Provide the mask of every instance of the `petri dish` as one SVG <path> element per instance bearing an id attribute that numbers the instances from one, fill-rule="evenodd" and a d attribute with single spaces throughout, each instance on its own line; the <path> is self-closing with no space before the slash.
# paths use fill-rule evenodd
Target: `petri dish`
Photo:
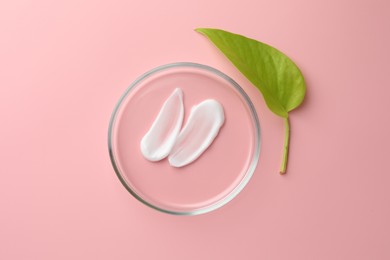
<path id="1" fill-rule="evenodd" d="M 119 100 L 114 110 L 109 124 L 108 139 L 109 153 L 113 168 L 122 184 L 137 200 L 150 207 L 161 212 L 177 215 L 197 215 L 212 211 L 224 205 L 233 199 L 245 186 L 252 176 L 257 165 L 260 151 L 260 129 L 258 117 L 250 99 L 241 87 L 232 79 L 218 70 L 205 65 L 187 62 L 180 62 L 160 66 L 142 75 L 131 84 Z M 183 124 L 185 124 L 192 107 L 207 99 L 214 99 L 220 102 L 224 108 L 225 122 L 214 141 L 204 153 L 195 162 L 180 168 L 170 166 L 168 160 L 164 159 L 158 162 L 150 162 L 143 157 L 140 148 L 140 141 L 147 132 L 160 110 L 162 105 L 175 88 L 181 88 L 183 92 L 183 98 L 185 113 Z"/>

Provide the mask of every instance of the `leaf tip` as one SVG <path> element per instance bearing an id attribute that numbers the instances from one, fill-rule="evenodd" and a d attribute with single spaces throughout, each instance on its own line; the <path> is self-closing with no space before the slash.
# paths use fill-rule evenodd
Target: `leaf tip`
<path id="1" fill-rule="evenodd" d="M 205 28 L 196 28 L 193 30 L 201 34 L 206 34 L 204 32 Z"/>

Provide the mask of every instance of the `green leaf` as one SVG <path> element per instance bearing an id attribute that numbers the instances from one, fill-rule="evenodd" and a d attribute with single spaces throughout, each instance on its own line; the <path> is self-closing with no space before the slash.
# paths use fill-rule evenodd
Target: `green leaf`
<path id="1" fill-rule="evenodd" d="M 288 117 L 288 112 L 299 106 L 303 100 L 306 90 L 304 79 L 301 72 L 291 59 L 276 49 L 266 44 L 240 35 L 217 29 L 212 29 L 200 28 L 195 30 L 203 34 L 209 38 L 216 46 L 244 75 L 255 86 L 261 91 L 267 105 L 271 111 L 280 116 L 286 118 Z"/>
<path id="2" fill-rule="evenodd" d="M 196 31 L 206 36 L 237 68 L 251 83 L 259 89 L 263 96 L 267 105 L 272 112 L 279 116 L 285 118 L 286 126 L 286 139 L 283 160 L 281 168 L 281 173 L 285 172 L 286 168 L 289 139 L 289 127 L 288 113 L 300 105 L 304 98 L 306 90 L 305 82 L 302 74 L 293 61 L 284 54 L 273 47 L 258 41 L 240 35 L 217 29 L 204 28 L 195 29 Z"/>

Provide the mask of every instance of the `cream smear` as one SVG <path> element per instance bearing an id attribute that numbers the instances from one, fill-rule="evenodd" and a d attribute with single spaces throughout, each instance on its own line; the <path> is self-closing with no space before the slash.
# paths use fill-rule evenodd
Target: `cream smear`
<path id="1" fill-rule="evenodd" d="M 176 88 L 170 96 L 166 100 L 148 132 L 145 135 L 141 141 L 141 151 L 143 156 L 150 161 L 158 161 L 163 159 L 168 156 L 179 134 L 182 124 L 184 115 L 183 96 L 182 90 L 180 88 Z"/>
<path id="2" fill-rule="evenodd" d="M 144 157 L 151 161 L 158 161 L 163 159 L 169 155 L 169 164 L 174 167 L 182 167 L 191 163 L 201 156 L 204 151 L 210 146 L 218 134 L 225 120 L 224 111 L 223 107 L 218 101 L 211 99 L 205 100 L 192 108 L 188 119 L 182 130 L 180 131 L 182 125 L 184 114 L 183 95 L 181 89 L 177 88 L 168 98 L 165 102 L 150 129 L 141 141 L 141 151 Z"/>
<path id="3" fill-rule="evenodd" d="M 222 106 L 217 100 L 208 99 L 193 107 L 191 111 L 190 115 L 186 124 L 180 133 L 169 156 L 169 162 L 172 167 L 182 167 L 196 160 L 212 143 L 218 134 L 220 129 L 224 122 L 224 111 Z"/>

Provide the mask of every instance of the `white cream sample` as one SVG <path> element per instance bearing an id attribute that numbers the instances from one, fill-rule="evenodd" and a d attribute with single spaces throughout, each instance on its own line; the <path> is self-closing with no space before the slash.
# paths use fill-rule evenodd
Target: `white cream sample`
<path id="1" fill-rule="evenodd" d="M 172 150 L 168 158 L 171 166 L 176 167 L 182 167 L 194 161 L 210 146 L 215 138 L 218 134 L 220 129 L 224 122 L 224 111 L 222 106 L 217 100 L 208 99 L 193 107 L 186 124 L 180 133 Z"/>
<path id="2" fill-rule="evenodd" d="M 184 116 L 183 95 L 181 88 L 176 88 L 163 105 L 158 115 L 149 130 L 143 138 L 140 144 L 142 153 L 145 158 L 151 161 L 158 161 L 163 159 L 168 156 L 180 132 Z"/>

